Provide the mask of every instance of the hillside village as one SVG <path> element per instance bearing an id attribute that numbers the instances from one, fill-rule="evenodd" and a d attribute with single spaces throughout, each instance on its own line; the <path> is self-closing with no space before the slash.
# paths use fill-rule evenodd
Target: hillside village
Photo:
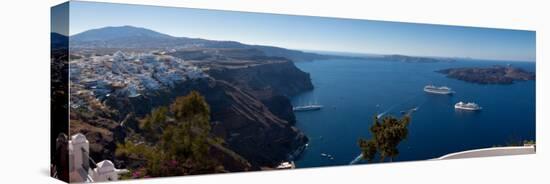
<path id="1" fill-rule="evenodd" d="M 175 84 L 195 79 L 209 77 L 201 69 L 191 63 L 178 58 L 166 55 L 162 52 L 140 53 L 125 53 L 120 50 L 111 55 L 83 57 L 70 61 L 70 70 L 71 100 L 71 108 L 78 108 L 86 103 L 82 98 L 78 98 L 84 95 L 90 95 L 101 101 L 107 97 L 113 95 L 119 97 L 129 97 L 131 98 L 140 96 L 147 91 L 153 91 L 163 89 L 172 88 Z"/>

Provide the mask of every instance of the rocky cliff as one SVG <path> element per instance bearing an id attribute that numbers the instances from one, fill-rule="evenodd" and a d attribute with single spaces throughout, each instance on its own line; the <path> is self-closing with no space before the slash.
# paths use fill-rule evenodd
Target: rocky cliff
<path id="1" fill-rule="evenodd" d="M 223 80 L 228 82 L 251 94 L 261 100 L 269 109 L 275 115 L 293 124 L 295 123 L 295 118 L 290 101 L 289 97 L 308 90 L 312 90 L 313 88 L 309 74 L 298 69 L 291 61 L 279 59 L 275 61 L 262 62 L 262 64 L 257 64 L 251 67 L 252 63 L 246 66 L 236 67 L 226 67 L 218 65 L 212 67 L 208 72 L 211 76 L 219 80 Z"/>
<path id="2" fill-rule="evenodd" d="M 82 132 L 91 137 L 92 147 L 96 147 L 94 156 L 105 159 L 112 155 L 116 138 L 115 134 L 119 136 L 124 134 L 124 131 L 117 131 L 119 126 L 118 122 L 127 127 L 135 127 L 135 118 L 142 117 L 155 107 L 170 104 L 176 97 L 185 95 L 194 89 L 202 94 L 210 106 L 211 110 L 211 119 L 213 123 L 213 134 L 225 140 L 228 148 L 244 158 L 252 164 L 254 169 L 260 166 L 274 166 L 288 158 L 289 154 L 302 147 L 307 141 L 307 137 L 288 122 L 273 114 L 259 99 L 227 82 L 210 78 L 184 82 L 170 90 L 150 92 L 135 98 L 111 96 L 103 102 L 109 109 L 113 109 L 112 115 L 114 120 L 101 119 L 99 115 L 90 115 L 91 119 L 81 118 L 74 118 L 71 131 Z M 234 165 L 226 165 L 233 170 L 240 170 Z M 226 163 L 240 163 L 236 161 L 226 161 Z M 251 168 L 240 168 L 246 170 Z M 135 116 L 130 118 L 127 116 Z"/>

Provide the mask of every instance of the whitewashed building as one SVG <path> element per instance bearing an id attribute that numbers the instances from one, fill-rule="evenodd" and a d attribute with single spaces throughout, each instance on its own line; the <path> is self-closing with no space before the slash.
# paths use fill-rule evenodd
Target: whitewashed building
<path id="1" fill-rule="evenodd" d="M 96 164 L 89 156 L 89 143 L 85 136 L 80 133 L 76 133 L 78 134 L 73 135 L 69 141 L 69 164 L 70 182 L 85 182 L 83 183 L 93 182 L 118 181 L 120 173 L 121 174 L 129 172 L 124 169 L 116 169 L 114 165 L 111 161 L 107 160 L 102 161 Z M 90 162 L 96 166 L 93 170 L 90 166 Z"/>

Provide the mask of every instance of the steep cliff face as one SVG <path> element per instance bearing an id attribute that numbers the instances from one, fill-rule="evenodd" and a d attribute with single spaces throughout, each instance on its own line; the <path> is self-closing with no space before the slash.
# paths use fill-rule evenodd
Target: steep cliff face
<path id="1" fill-rule="evenodd" d="M 230 68 L 224 67 L 212 68 L 208 73 L 214 78 L 227 81 L 243 89 L 253 92 L 258 97 L 282 95 L 287 97 L 292 96 L 304 91 L 313 89 L 313 87 L 309 74 L 302 71 L 295 66 L 293 62 L 286 60 L 279 60 L 255 65 L 252 67 L 240 67 Z"/>
<path id="2" fill-rule="evenodd" d="M 290 123 L 273 114 L 260 100 L 251 94 L 240 89 L 227 82 L 213 79 L 201 79 L 203 80 L 190 81 L 177 85 L 174 89 L 163 91 L 158 91 L 145 94 L 137 98 L 131 98 L 121 99 L 117 97 L 113 97 L 106 100 L 105 104 L 118 111 L 116 114 L 127 114 L 134 112 L 138 117 L 143 116 L 155 107 L 168 104 L 176 98 L 187 94 L 192 90 L 196 90 L 204 96 L 211 109 L 211 119 L 213 122 L 213 134 L 225 140 L 227 147 L 243 157 L 255 166 L 273 166 L 288 158 L 289 154 L 303 146 L 307 141 L 306 135 L 290 125 Z"/>
<path id="3" fill-rule="evenodd" d="M 240 89 L 229 84 L 224 81 L 215 81 L 216 85 L 206 91 L 200 91 L 204 94 L 212 109 L 212 119 L 215 123 L 213 129 L 215 134 L 223 138 L 228 144 L 230 148 L 244 157 L 254 164 L 262 166 L 274 166 L 287 159 L 289 154 L 300 148 L 307 142 L 307 138 L 303 133 L 292 126 L 286 121 L 276 116 L 259 100 L 252 95 L 245 92 Z"/>
<path id="4" fill-rule="evenodd" d="M 289 98 L 290 97 L 302 92 L 313 89 L 313 86 L 311 82 L 310 75 L 298 69 L 293 62 L 286 60 L 280 60 L 276 61 L 271 61 L 256 65 L 252 67 L 248 66 L 244 67 L 214 67 L 207 73 L 218 80 L 223 80 L 228 82 L 251 94 L 261 100 L 269 109 L 275 115 L 293 124 L 295 123 L 295 118 Z"/>

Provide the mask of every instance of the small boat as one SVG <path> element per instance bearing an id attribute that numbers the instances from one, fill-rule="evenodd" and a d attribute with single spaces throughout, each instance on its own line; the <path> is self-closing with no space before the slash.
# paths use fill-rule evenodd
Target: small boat
<path id="1" fill-rule="evenodd" d="M 295 167 L 295 165 L 293 161 L 289 161 L 291 162 L 282 162 L 278 167 L 277 165 L 276 169 L 294 169 Z"/>
<path id="2" fill-rule="evenodd" d="M 434 94 L 449 95 L 453 94 L 454 92 L 449 87 L 445 86 L 438 87 L 433 85 L 428 85 L 424 87 L 424 91 L 428 93 Z"/>
<path id="3" fill-rule="evenodd" d="M 456 108 L 454 109 L 466 110 L 473 111 L 477 111 L 482 109 L 483 108 L 478 105 L 478 104 L 471 102 L 465 103 L 461 101 L 457 103 L 456 103 L 454 107 Z"/>
<path id="4" fill-rule="evenodd" d="M 334 158 L 332 155 L 324 153 L 321 153 L 321 156 L 324 157 L 329 158 L 327 159 L 333 160 Z"/>

